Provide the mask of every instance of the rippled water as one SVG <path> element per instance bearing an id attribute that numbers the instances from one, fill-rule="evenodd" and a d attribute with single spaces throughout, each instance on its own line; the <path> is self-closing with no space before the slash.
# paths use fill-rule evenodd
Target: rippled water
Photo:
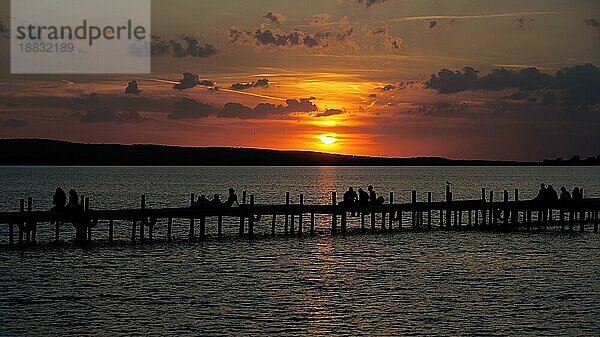
<path id="1" fill-rule="evenodd" d="M 241 239 L 141 246 L 128 245 L 81 247 L 44 247 L 23 251 L 0 250 L 0 335 L 219 335 L 428 335 L 598 335 L 600 304 L 600 238 L 599 234 L 436 232 L 423 233 L 387 233 L 367 235 L 262 238 L 252 241 Z M 446 180 L 452 181 L 456 196 L 477 197 L 481 186 L 498 191 L 520 187 L 524 198 L 535 193 L 537 182 L 585 186 L 587 196 L 599 196 L 600 175 L 595 168 L 157 168 L 0 168 L 2 190 L 1 209 L 14 209 L 15 198 L 33 195 L 38 209 L 46 208 L 56 185 L 73 186 L 93 197 L 93 205 L 101 208 L 125 204 L 136 207 L 139 194 L 146 193 L 152 206 L 187 204 L 189 192 L 203 193 L 232 186 L 259 194 L 261 202 L 282 200 L 282 192 L 305 193 L 310 201 L 328 201 L 330 190 L 369 181 L 380 191 L 432 190 L 439 198 Z"/>

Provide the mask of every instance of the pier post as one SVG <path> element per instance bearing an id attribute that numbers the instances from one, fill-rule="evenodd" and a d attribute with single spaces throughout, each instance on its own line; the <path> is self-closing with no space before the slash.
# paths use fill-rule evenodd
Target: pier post
<path id="1" fill-rule="evenodd" d="M 36 235 L 37 225 L 37 221 L 31 221 L 30 226 L 31 224 L 31 228 L 29 229 L 31 233 L 31 242 L 32 244 L 36 244 Z M 32 210 L 32 197 L 28 197 L 28 212 L 31 212 Z M 29 243 L 29 230 L 28 233 L 28 240 L 27 240 Z"/>
<path id="2" fill-rule="evenodd" d="M 462 227 L 462 216 L 463 212 L 462 210 L 458 210 L 458 223 L 457 228 L 460 230 Z"/>
<path id="3" fill-rule="evenodd" d="M 519 190 L 517 189 L 515 189 L 514 194 L 514 200 L 515 202 L 512 213 L 512 222 L 513 226 L 517 226 L 519 219 L 518 205 L 519 201 Z"/>
<path id="4" fill-rule="evenodd" d="M 89 197 L 86 197 L 85 200 L 84 206 L 84 210 L 86 214 L 86 221 L 85 226 L 84 239 L 86 239 L 86 235 L 85 234 L 87 234 L 87 242 L 91 243 L 92 239 L 92 221 L 89 217 L 89 213 L 90 201 Z"/>
<path id="5" fill-rule="evenodd" d="M 250 215 L 248 218 L 248 234 L 249 238 L 253 238 L 254 232 L 254 215 L 252 211 L 254 206 L 254 195 L 250 195 Z"/>
<path id="6" fill-rule="evenodd" d="M 469 229 L 472 228 L 472 210 L 469 210 L 468 213 L 468 227 Z"/>
<path id="7" fill-rule="evenodd" d="M 585 222 L 586 221 L 585 216 L 586 212 L 582 210 L 581 212 L 580 227 L 580 232 L 584 232 Z"/>
<path id="8" fill-rule="evenodd" d="M 206 239 L 206 216 L 204 215 L 203 214 L 200 218 L 200 240 L 202 241 Z"/>
<path id="9" fill-rule="evenodd" d="M 295 215 L 292 211 L 290 214 L 290 235 L 294 235 L 295 229 Z"/>
<path id="10" fill-rule="evenodd" d="M 432 199 L 432 192 L 428 192 L 427 195 L 427 204 L 428 202 L 427 209 L 428 209 L 427 214 L 427 224 L 428 230 L 431 230 L 432 226 L 432 211 L 431 207 Z"/>
<path id="11" fill-rule="evenodd" d="M 140 227 L 139 234 L 139 241 L 140 243 L 144 243 L 145 239 L 145 234 L 146 220 L 145 212 L 146 204 L 145 195 L 142 195 L 141 198 L 141 207 L 140 205 L 141 213 Z M 192 195 L 192 204 L 194 200 L 193 196 Z"/>
<path id="12" fill-rule="evenodd" d="M 315 234 L 315 213 L 313 212 L 311 212 L 311 223 L 310 234 L 313 235 Z"/>
<path id="13" fill-rule="evenodd" d="M 244 235 L 245 231 L 245 219 L 243 215 L 241 215 L 239 221 L 239 235 L 242 236 Z M 243 191 L 242 194 L 242 205 L 246 207 L 247 192 L 248 191 Z"/>
<path id="14" fill-rule="evenodd" d="M 332 234 L 336 234 L 337 232 L 337 218 L 336 211 L 335 211 L 337 203 L 336 192 L 332 192 L 332 206 L 335 206 L 333 207 L 332 218 L 332 225 L 331 230 Z"/>
<path id="15" fill-rule="evenodd" d="M 132 222 L 131 240 L 132 243 L 134 243 L 136 238 L 136 226 L 137 222 L 138 221 L 134 220 Z"/>
<path id="16" fill-rule="evenodd" d="M 302 211 L 304 204 L 304 195 L 302 194 L 300 194 L 300 212 L 298 220 L 298 234 L 301 235 L 302 235 L 303 231 L 303 215 Z"/>
<path id="17" fill-rule="evenodd" d="M 598 210 L 595 210 L 594 213 L 594 233 L 598 233 L 599 216 L 599 214 Z"/>
<path id="18" fill-rule="evenodd" d="M 218 230 L 217 236 L 220 240 L 223 236 L 222 229 L 222 215 L 218 215 L 217 218 L 217 232 Z"/>
<path id="19" fill-rule="evenodd" d="M 481 192 L 482 207 L 481 211 L 482 215 L 482 218 L 481 227 L 485 227 L 486 225 L 487 212 L 486 197 L 486 189 L 484 188 L 482 188 Z"/>
<path id="20" fill-rule="evenodd" d="M 361 232 L 364 233 L 365 233 L 365 214 L 364 212 L 360 212 L 361 220 Z"/>
<path id="21" fill-rule="evenodd" d="M 286 192 L 286 202 L 284 225 L 284 234 L 288 235 L 288 230 L 289 214 L 288 216 L 290 201 L 290 193 L 288 192 Z"/>
<path id="22" fill-rule="evenodd" d="M 416 196 L 416 190 L 412 190 L 411 193 L 412 213 L 412 228 L 413 230 L 416 228 L 417 224 L 417 218 L 416 201 L 417 197 Z"/>
<path id="23" fill-rule="evenodd" d="M 14 224 L 11 222 L 9 225 L 9 245 L 11 248 L 14 244 Z"/>
<path id="24" fill-rule="evenodd" d="M 397 211 L 398 215 L 397 214 L 397 219 L 399 223 L 399 231 L 402 231 L 403 227 L 403 210 L 400 206 Z"/>
<path id="25" fill-rule="evenodd" d="M 19 231 L 18 236 L 18 240 L 19 245 L 23 245 L 24 236 L 24 232 L 26 224 L 26 222 L 21 222 L 18 226 Z M 25 201 L 24 199 L 20 199 L 20 213 L 24 213 L 24 209 Z"/>
<path id="26" fill-rule="evenodd" d="M 392 231 L 393 229 L 393 224 L 394 210 L 393 206 L 394 204 L 394 192 L 390 192 L 390 200 L 391 210 L 389 214 L 389 230 Z"/>
<path id="27" fill-rule="evenodd" d="M 506 190 L 504 190 L 503 197 L 504 195 L 503 208 L 503 224 L 506 228 L 508 226 L 509 216 L 508 217 L 509 211 L 509 198 L 508 191 Z"/>
<path id="28" fill-rule="evenodd" d="M 108 241 L 109 243 L 113 243 L 114 231 L 114 223 L 112 218 L 110 221 L 109 219 L 109 234 Z"/>
<path id="29" fill-rule="evenodd" d="M 172 218 L 168 218 L 167 231 L 167 242 L 171 242 L 172 232 Z"/>
<path id="30" fill-rule="evenodd" d="M 450 191 L 450 187 L 448 184 L 446 187 L 446 229 L 450 229 L 452 224 L 451 221 L 451 213 L 452 194 Z"/>
<path id="31" fill-rule="evenodd" d="M 490 215 L 489 213 L 490 218 L 489 221 L 490 225 L 496 226 L 497 225 L 497 221 L 495 212 L 494 201 L 494 192 L 492 191 L 490 191 L 490 198 L 489 196 L 490 202 L 489 200 L 490 206 Z"/>
<path id="32" fill-rule="evenodd" d="M 346 234 L 347 232 L 347 214 L 346 210 L 342 210 L 341 219 L 341 232 L 342 234 Z"/>
<path id="33" fill-rule="evenodd" d="M 273 235 L 274 236 L 276 232 L 276 215 L 277 214 L 273 213 L 271 227 L 271 235 Z"/>
<path id="34" fill-rule="evenodd" d="M 371 230 L 374 232 L 376 229 L 376 214 L 372 206 L 371 209 L 370 217 L 371 225 Z"/>
<path id="35" fill-rule="evenodd" d="M 382 231 L 386 231 L 387 230 L 386 223 L 386 212 L 382 211 L 381 216 L 381 229 Z"/>
<path id="36" fill-rule="evenodd" d="M 189 232 L 188 237 L 190 242 L 193 242 L 195 239 L 195 220 L 192 215 L 191 219 L 190 217 L 189 226 Z M 190 208 L 193 208 L 195 200 L 195 198 L 194 193 L 191 193 L 191 197 Z"/>

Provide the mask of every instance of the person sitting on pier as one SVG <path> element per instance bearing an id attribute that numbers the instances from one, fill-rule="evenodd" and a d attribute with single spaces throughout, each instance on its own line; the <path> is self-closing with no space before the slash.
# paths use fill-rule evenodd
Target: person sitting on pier
<path id="1" fill-rule="evenodd" d="M 195 204 L 193 205 L 196 207 L 203 207 L 209 204 L 210 202 L 210 200 L 206 198 L 206 196 L 205 195 L 201 195 L 197 200 Z"/>
<path id="2" fill-rule="evenodd" d="M 547 196 L 548 196 L 546 187 L 544 183 L 542 183 L 541 182 L 540 189 L 537 196 L 532 200 L 535 200 L 540 202 L 544 202 L 548 200 Z"/>
<path id="3" fill-rule="evenodd" d="M 369 205 L 369 194 L 366 192 L 361 188 L 359 188 L 358 193 L 358 202 L 359 206 L 364 207 Z"/>
<path id="4" fill-rule="evenodd" d="M 574 187 L 572 194 L 572 199 L 575 201 L 579 201 L 583 199 L 583 194 L 579 187 Z"/>
<path id="5" fill-rule="evenodd" d="M 53 197 L 53 205 L 54 205 L 51 210 L 52 211 L 61 211 L 65 209 L 67 203 L 67 199 L 66 194 L 62 188 L 58 187 Z"/>
<path id="6" fill-rule="evenodd" d="M 546 191 L 547 195 L 547 201 L 552 203 L 558 200 L 558 195 L 557 191 L 553 188 L 553 185 L 548 185 L 548 187 Z"/>
<path id="7" fill-rule="evenodd" d="M 372 205 L 375 205 L 376 203 L 377 198 L 376 193 L 372 185 L 370 185 L 368 186 L 369 196 L 369 200 Z"/>
<path id="8" fill-rule="evenodd" d="M 571 201 L 572 199 L 571 195 L 568 191 L 563 185 L 561 188 L 561 193 L 559 199 L 561 201 Z"/>
<path id="9" fill-rule="evenodd" d="M 352 210 L 352 212 L 351 216 L 355 216 L 356 214 L 356 209 L 355 211 L 356 204 L 358 200 L 358 196 L 351 186 L 348 190 L 348 191 L 345 192 L 343 196 L 343 205 L 344 207 Z"/>
<path id="10" fill-rule="evenodd" d="M 214 194 L 213 198 L 210 202 L 210 205 L 214 207 L 218 207 L 223 206 L 223 202 L 221 200 L 219 195 L 218 194 Z"/>
<path id="11" fill-rule="evenodd" d="M 80 210 L 79 197 L 77 193 L 74 189 L 70 189 L 69 192 L 69 196 L 68 200 L 67 209 L 74 210 Z"/>
<path id="12" fill-rule="evenodd" d="M 235 190 L 232 188 L 229 189 L 229 194 L 228 198 L 224 204 L 225 207 L 232 207 L 234 203 L 238 205 L 239 206 L 237 195 L 235 194 Z"/>

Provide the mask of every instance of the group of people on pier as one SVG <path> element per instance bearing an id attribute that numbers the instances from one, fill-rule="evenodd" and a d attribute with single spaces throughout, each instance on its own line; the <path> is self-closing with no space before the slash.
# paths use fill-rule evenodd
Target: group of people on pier
<path id="1" fill-rule="evenodd" d="M 543 203 L 551 203 L 557 201 L 579 201 L 583 199 L 583 189 L 575 186 L 571 194 L 564 185 L 560 190 L 560 196 L 551 184 L 547 186 L 543 183 L 540 185 L 540 189 L 537 196 L 533 200 L 539 201 Z"/>
<path id="2" fill-rule="evenodd" d="M 66 194 L 62 188 L 58 187 L 55 192 L 53 199 L 53 206 L 51 210 L 56 212 L 81 210 L 82 206 L 79 201 L 79 196 L 75 189 L 70 189 L 68 194 L 68 200 Z"/>
<path id="3" fill-rule="evenodd" d="M 366 192 L 361 188 L 358 189 L 358 193 L 351 187 L 345 192 L 343 196 L 343 201 L 339 203 L 342 206 L 351 209 L 358 207 L 375 206 L 382 205 L 386 202 L 383 196 L 378 197 L 372 185 L 369 185 Z M 356 216 L 356 212 L 353 209 L 352 216 Z"/>
<path id="4" fill-rule="evenodd" d="M 221 200 L 219 194 L 214 194 L 212 199 L 209 199 L 204 195 L 199 196 L 196 201 L 193 202 L 191 206 L 193 208 L 210 208 L 227 207 L 231 207 L 235 204 L 239 206 L 238 199 L 234 188 L 230 188 L 228 192 L 228 199 L 224 202 Z"/>

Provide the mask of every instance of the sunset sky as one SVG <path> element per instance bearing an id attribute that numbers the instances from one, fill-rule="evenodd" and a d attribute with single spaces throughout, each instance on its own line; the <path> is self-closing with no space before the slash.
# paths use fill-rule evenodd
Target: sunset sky
<path id="1" fill-rule="evenodd" d="M 505 0 L 501 1 L 457 0 L 324 0 L 320 1 L 154 0 L 152 11 L 153 58 L 151 75 L 103 76 L 9 75 L 9 42 L 6 35 L 10 20 L 9 0 L 0 0 L 0 61 L 0 137 L 48 138 L 91 143 L 147 143 L 193 146 L 223 146 L 310 150 L 339 153 L 395 157 L 440 156 L 451 158 L 537 160 L 546 158 L 600 155 L 600 47 L 600 2 L 596 0 Z M 185 72 L 198 75 L 199 83 L 174 89 Z M 128 81 L 137 81 L 141 94 L 125 94 Z"/>

